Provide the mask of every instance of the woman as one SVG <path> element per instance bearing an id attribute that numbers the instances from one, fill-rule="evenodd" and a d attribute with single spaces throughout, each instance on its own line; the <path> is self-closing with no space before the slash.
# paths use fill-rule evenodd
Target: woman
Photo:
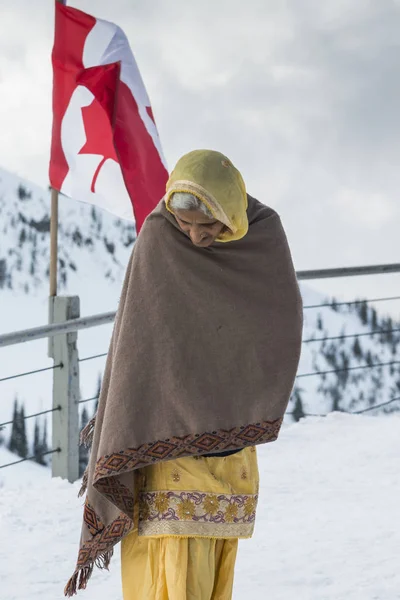
<path id="1" fill-rule="evenodd" d="M 93 443 L 84 489 L 88 485 L 77 568 L 65 589 L 68 596 L 85 587 L 95 565 L 108 568 L 114 545 L 121 540 L 123 600 L 228 600 L 232 595 L 233 575 L 238 539 L 252 537 L 259 485 L 255 445 L 276 440 L 294 381 L 300 353 L 302 322 L 301 300 L 286 238 L 277 213 L 247 195 L 241 174 L 225 156 L 215 151 L 197 150 L 181 157 L 169 179 L 165 197 L 147 220 L 138 238 L 127 270 L 106 365 L 96 420 L 85 429 L 83 438 Z"/>

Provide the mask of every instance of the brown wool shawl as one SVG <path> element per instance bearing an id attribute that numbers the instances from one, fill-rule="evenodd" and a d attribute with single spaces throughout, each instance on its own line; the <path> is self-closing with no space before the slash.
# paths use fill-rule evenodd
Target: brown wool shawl
<path id="1" fill-rule="evenodd" d="M 127 269 L 106 364 L 96 419 L 86 429 L 85 436 L 93 438 L 89 464 L 82 491 L 87 487 L 77 568 L 65 588 L 65 595 L 70 596 L 85 587 L 95 564 L 101 568 L 108 568 L 114 545 L 132 530 L 135 495 L 133 471 L 159 461 L 236 449 L 276 440 L 293 386 L 300 353 L 302 326 L 302 303 L 286 237 L 277 213 L 249 196 L 248 213 L 249 229 L 244 238 L 228 243 L 214 243 L 210 248 L 197 248 L 179 228 L 173 215 L 168 212 L 163 200 L 147 219 L 138 238 Z"/>

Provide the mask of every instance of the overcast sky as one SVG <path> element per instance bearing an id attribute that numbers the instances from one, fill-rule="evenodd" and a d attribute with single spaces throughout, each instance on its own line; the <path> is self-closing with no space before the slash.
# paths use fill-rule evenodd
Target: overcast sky
<path id="1" fill-rule="evenodd" d="M 195 148 L 214 148 L 226 153 L 243 173 L 249 192 L 281 213 L 297 269 L 324 268 L 400 261 L 400 0 L 170 0 L 75 0 L 68 4 L 120 25 L 128 36 L 152 102 L 165 154 L 171 169 L 181 154 Z M 50 59 L 53 36 L 53 0 L 0 0 L 0 165 L 35 182 L 46 185 L 50 142 L 52 77 Z M 400 275 L 315 282 L 313 286 L 350 299 L 360 293 L 368 296 L 400 294 Z"/>

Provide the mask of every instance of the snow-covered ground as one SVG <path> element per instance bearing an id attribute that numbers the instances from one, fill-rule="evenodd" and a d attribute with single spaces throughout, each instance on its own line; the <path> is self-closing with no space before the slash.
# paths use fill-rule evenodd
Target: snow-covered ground
<path id="1" fill-rule="evenodd" d="M 259 448 L 260 500 L 254 539 L 241 542 L 236 573 L 234 600 L 390 600 L 400 600 L 399 552 L 400 548 L 400 416 L 353 416 L 335 413 L 326 418 L 309 418 L 284 428 L 278 441 Z M 65 583 L 73 570 L 78 548 L 83 500 L 77 498 L 79 481 L 72 485 L 59 479 L 50 480 L 49 470 L 38 465 L 25 463 L 0 471 L 0 600 L 61 600 Z M 122 600 L 118 547 L 108 572 L 96 569 L 86 591 L 79 592 L 79 596 L 88 600 Z M 7 462 L 13 456 L 0 447 L 0 464 Z"/>

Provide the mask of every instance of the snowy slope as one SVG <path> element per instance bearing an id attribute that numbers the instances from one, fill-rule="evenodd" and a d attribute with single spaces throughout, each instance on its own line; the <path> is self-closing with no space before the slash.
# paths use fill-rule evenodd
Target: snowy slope
<path id="1" fill-rule="evenodd" d="M 0 290 L 11 289 L 16 293 L 21 292 L 32 294 L 36 290 L 40 294 L 46 291 L 49 269 L 50 193 L 16 177 L 0 168 Z M 76 286 L 80 287 L 86 277 L 90 276 L 92 281 L 100 276 L 110 283 L 120 282 L 135 235 L 134 225 L 116 218 L 87 204 L 75 202 L 61 195 L 59 203 L 59 263 L 58 268 L 60 293 L 71 292 Z"/>
<path id="2" fill-rule="evenodd" d="M 400 396 L 400 322 L 386 316 L 383 308 L 379 314 L 375 308 L 360 300 L 359 305 L 350 305 L 305 309 L 304 316 L 303 348 L 294 392 L 288 411 L 294 410 L 297 389 L 304 413 L 325 414 L 333 410 L 354 411 L 363 410 Z M 302 295 L 305 306 L 322 304 L 328 300 L 307 286 L 302 286 Z M 376 409 L 373 414 L 400 410 L 400 400 L 388 406 Z M 339 372 L 302 378 L 303 374 L 328 371 L 337 370 Z M 384 367 L 360 369 L 358 367 L 384 363 L 395 363 Z M 381 333 L 366 335 L 377 331 Z M 392 329 L 394 333 L 385 333 Z M 356 338 L 352 334 L 360 334 Z"/>
<path id="3" fill-rule="evenodd" d="M 49 469 L 32 461 L 29 461 L 15 465 L 0 470 L 0 496 L 4 492 L 6 487 L 13 487 L 17 482 L 18 484 L 23 480 L 25 486 L 29 487 L 33 485 L 37 486 L 41 484 L 48 485 L 49 479 L 51 477 L 51 473 Z M 0 449 L 0 464 L 3 465 L 19 460 L 20 458 L 2 446 Z M 2 514 L 0 510 L 0 519 L 2 518 Z"/>
<path id="4" fill-rule="evenodd" d="M 336 413 L 327 418 L 307 419 L 283 429 L 278 441 L 258 448 L 261 485 L 259 505 L 254 539 L 240 542 L 233 600 L 298 600 L 400 600 L 400 572 L 398 562 L 400 543 L 400 477 L 400 415 L 374 417 L 344 415 Z M 46 469 L 25 463 L 0 472 L 0 478 L 7 477 L 6 484 L 0 490 L 0 573 L 1 600 L 62 600 L 64 584 L 74 569 L 80 532 L 83 499 L 76 498 L 80 482 L 71 485 L 64 481 L 42 476 Z M 87 589 L 77 595 L 88 600 L 122 600 L 120 576 L 119 545 L 111 562 L 110 572 L 95 570 Z M 0 462 L 5 462 L 4 451 L 0 449 Z"/>

